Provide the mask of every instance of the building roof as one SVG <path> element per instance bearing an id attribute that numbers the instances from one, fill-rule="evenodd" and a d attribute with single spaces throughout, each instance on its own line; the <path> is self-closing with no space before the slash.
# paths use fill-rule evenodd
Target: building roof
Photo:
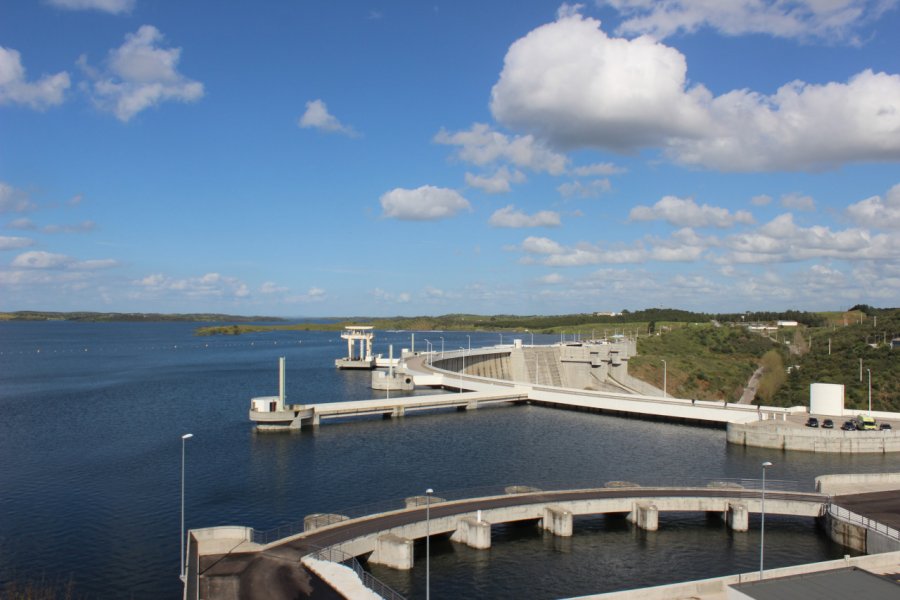
<path id="1" fill-rule="evenodd" d="M 844 568 L 736 584 L 729 587 L 754 600 L 880 600 L 891 598 L 900 598 L 900 585 L 892 580 L 855 567 Z"/>

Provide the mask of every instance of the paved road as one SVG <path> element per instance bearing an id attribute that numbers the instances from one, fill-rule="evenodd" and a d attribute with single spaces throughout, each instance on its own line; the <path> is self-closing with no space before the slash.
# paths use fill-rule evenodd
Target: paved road
<path id="1" fill-rule="evenodd" d="M 202 597 L 215 599 L 274 600 L 298 598 L 329 598 L 327 586 L 315 580 L 299 564 L 301 558 L 318 548 L 333 545 L 363 536 L 426 520 L 426 507 L 358 519 L 278 545 L 262 553 L 244 553 L 201 557 L 200 565 Z M 742 498 L 759 498 L 760 490 L 711 488 L 602 488 L 598 489 L 529 493 L 432 504 L 430 508 L 431 516 L 437 518 L 496 508 L 534 504 L 581 500 L 619 498 L 648 498 L 664 496 Z M 812 502 L 824 502 L 827 497 L 816 493 L 793 493 L 768 491 L 766 497 L 772 499 L 791 499 Z"/>
<path id="2" fill-rule="evenodd" d="M 833 499 L 833 503 L 865 517 L 872 519 L 900 531 L 900 491 L 886 491 L 836 496 Z"/>

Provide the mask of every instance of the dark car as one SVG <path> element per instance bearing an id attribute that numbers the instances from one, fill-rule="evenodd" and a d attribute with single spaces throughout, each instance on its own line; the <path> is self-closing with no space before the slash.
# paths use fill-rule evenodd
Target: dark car
<path id="1" fill-rule="evenodd" d="M 846 421 L 841 427 L 842 430 L 847 431 L 855 431 L 858 429 L 853 421 Z"/>
<path id="2" fill-rule="evenodd" d="M 884 423 L 884 422 L 880 424 L 879 429 L 882 430 L 892 430 L 892 427 L 890 423 Z"/>
<path id="3" fill-rule="evenodd" d="M 822 424 L 822 428 L 832 429 L 834 426 L 833 420 L 829 419 L 825 419 Z"/>
<path id="4" fill-rule="evenodd" d="M 807 421 L 805 425 L 808 427 L 812 427 L 815 428 L 819 427 L 819 423 L 817 418 L 815 417 L 810 417 Z"/>

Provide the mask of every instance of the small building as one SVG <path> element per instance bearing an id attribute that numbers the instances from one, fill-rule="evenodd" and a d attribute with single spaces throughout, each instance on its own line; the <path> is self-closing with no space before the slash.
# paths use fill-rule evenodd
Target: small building
<path id="1" fill-rule="evenodd" d="M 780 327 L 796 327 L 800 324 L 796 321 L 792 320 L 781 320 L 777 321 L 777 326 Z"/>
<path id="2" fill-rule="evenodd" d="M 341 334 L 341 338 L 347 340 L 347 345 L 348 349 L 346 357 L 334 360 L 336 367 L 340 369 L 374 369 L 376 361 L 372 351 L 374 337 L 373 326 L 350 325 L 345 327 L 345 331 Z M 358 353 L 355 347 L 358 342 Z"/>

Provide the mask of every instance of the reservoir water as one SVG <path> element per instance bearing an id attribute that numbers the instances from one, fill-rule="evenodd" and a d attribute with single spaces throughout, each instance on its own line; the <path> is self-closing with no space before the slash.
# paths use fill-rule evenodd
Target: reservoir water
<path id="1" fill-rule="evenodd" d="M 369 372 L 337 372 L 332 360 L 346 354 L 346 343 L 334 332 L 285 332 L 228 337 L 194 337 L 194 323 L 152 323 L 0 322 L 0 588 L 14 581 L 73 581 L 76 596 L 92 598 L 178 598 L 181 434 L 194 433 L 186 448 L 186 521 L 188 528 L 238 523 L 262 530 L 299 520 L 304 516 L 419 494 L 506 484 L 596 486 L 615 480 L 688 484 L 726 478 L 757 478 L 764 459 L 776 463 L 767 476 L 809 488 L 816 474 L 896 470 L 896 459 L 882 455 L 833 456 L 728 447 L 723 430 L 525 406 L 335 423 L 297 434 L 256 434 L 248 420 L 249 398 L 277 392 L 277 357 L 286 356 L 288 402 L 324 402 L 379 397 L 369 387 Z M 572 539 L 560 540 L 523 525 L 495 526 L 492 549 L 478 552 L 439 538 L 432 544 L 431 581 L 433 598 L 556 598 L 727 574 L 758 569 L 758 521 L 752 518 L 750 533 L 731 533 L 720 522 L 691 514 L 662 515 L 658 532 L 640 532 L 616 517 L 579 518 Z M 766 517 L 767 568 L 841 557 L 846 549 L 831 542 L 807 519 Z M 372 566 L 375 575 L 408 597 L 424 597 L 424 561 L 408 574 Z M 416 332 L 418 350 L 428 338 L 438 352 L 468 346 L 465 332 Z M 377 331 L 376 353 L 410 346 L 410 333 Z M 470 333 L 472 347 L 498 344 L 499 334 Z M 557 337 L 535 336 L 535 343 L 553 343 Z"/>

